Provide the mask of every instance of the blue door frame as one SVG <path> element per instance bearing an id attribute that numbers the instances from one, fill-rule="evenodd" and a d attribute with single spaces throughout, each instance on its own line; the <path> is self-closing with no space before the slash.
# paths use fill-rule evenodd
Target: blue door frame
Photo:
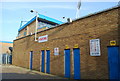
<path id="1" fill-rule="evenodd" d="M 65 49 L 64 51 L 64 55 L 65 61 L 64 59 L 65 65 L 64 63 L 65 67 L 64 65 L 65 70 L 64 68 L 65 74 L 64 76 L 67 78 L 70 78 L 70 49 Z"/>
<path id="2" fill-rule="evenodd" d="M 79 48 L 75 48 L 73 49 L 74 59 L 74 79 L 80 79 L 80 49 Z"/>
<path id="3" fill-rule="evenodd" d="M 48 73 L 49 75 L 50 71 L 50 50 L 46 50 L 46 73 Z"/>
<path id="4" fill-rule="evenodd" d="M 45 51 L 43 50 L 41 50 L 41 54 L 42 58 L 40 59 L 42 59 L 41 63 L 42 61 L 41 66 L 41 72 L 45 72 L 44 67 L 45 69 Z"/>
<path id="5" fill-rule="evenodd" d="M 30 67 L 29 65 L 30 69 L 31 71 L 32 69 L 32 61 L 33 55 L 33 51 L 30 51 Z"/>
<path id="6" fill-rule="evenodd" d="M 109 79 L 120 79 L 120 50 L 119 46 L 108 46 L 108 56 L 109 70 Z"/>

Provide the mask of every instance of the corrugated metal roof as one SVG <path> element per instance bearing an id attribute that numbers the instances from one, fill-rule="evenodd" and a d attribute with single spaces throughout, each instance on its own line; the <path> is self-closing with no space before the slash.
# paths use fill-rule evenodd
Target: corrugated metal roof
<path id="1" fill-rule="evenodd" d="M 39 14 L 38 13 L 38 18 L 45 20 L 47 22 L 48 21 L 52 22 L 56 24 L 63 24 L 63 22 L 57 20 L 43 15 Z M 33 18 L 20 28 L 19 29 L 18 31 L 20 31 L 28 25 L 34 21 L 35 21 L 36 17 L 36 16 Z"/>

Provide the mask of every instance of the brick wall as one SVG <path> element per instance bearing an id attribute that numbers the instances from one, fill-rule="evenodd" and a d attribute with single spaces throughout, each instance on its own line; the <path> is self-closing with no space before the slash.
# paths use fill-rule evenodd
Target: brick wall
<path id="1" fill-rule="evenodd" d="M 78 44 L 81 51 L 80 53 L 81 77 L 83 79 L 108 79 L 108 63 L 107 46 L 109 46 L 109 42 L 112 40 L 116 40 L 118 46 L 119 36 L 120 36 L 118 32 L 118 9 L 120 9 L 120 8 L 115 8 L 110 10 L 102 12 L 98 14 L 93 15 L 83 18 L 76 20 L 69 24 L 66 24 L 53 28 L 40 32 L 39 32 L 37 36 L 40 37 L 38 36 L 48 35 L 48 40 L 47 42 L 39 43 L 34 41 L 34 35 L 30 36 L 28 36 L 15 40 L 14 41 L 13 61 L 13 64 L 19 66 L 27 68 L 29 68 L 29 52 L 32 51 L 34 52 L 33 57 L 33 69 L 38 70 L 40 70 L 40 66 L 41 62 L 40 63 L 41 57 L 40 52 L 42 49 L 46 49 L 49 48 L 51 52 L 50 59 L 50 70 L 51 74 L 59 75 L 60 76 L 64 76 L 64 53 L 65 45 L 67 45 L 70 47 L 71 51 L 71 79 L 73 76 L 73 56 L 72 51 L 75 44 Z M 89 40 L 93 39 L 97 39 L 98 37 L 100 40 L 101 52 L 101 56 L 97 57 L 94 57 L 90 56 L 90 51 Z M 54 55 L 54 49 L 55 47 L 59 47 L 60 54 L 57 56 Z"/>
<path id="2" fill-rule="evenodd" d="M 36 22 L 35 21 L 33 22 L 29 25 L 29 33 L 34 33 L 35 32 Z"/>
<path id="3" fill-rule="evenodd" d="M 16 38 L 18 39 L 25 36 L 30 35 L 32 33 L 33 34 L 35 30 L 36 22 L 34 21 L 26 27 L 22 29 L 19 33 L 20 35 Z M 24 35 L 24 32 L 26 32 L 26 35 Z"/>
<path id="4" fill-rule="evenodd" d="M 9 47 L 13 47 L 13 43 L 4 43 L 0 42 L 0 48 L 1 46 L 0 54 L 8 53 L 9 55 L 11 53 L 9 49 Z"/>

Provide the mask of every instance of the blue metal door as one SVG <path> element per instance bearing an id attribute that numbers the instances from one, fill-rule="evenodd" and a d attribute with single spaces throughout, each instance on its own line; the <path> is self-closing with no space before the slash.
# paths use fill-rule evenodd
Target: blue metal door
<path id="1" fill-rule="evenodd" d="M 118 51 L 119 57 L 119 81 L 120 79 L 120 47 L 118 47 Z"/>
<path id="2" fill-rule="evenodd" d="M 46 72 L 44 71 L 45 63 L 45 51 L 43 49 L 41 52 L 42 56 L 41 54 L 42 59 L 41 57 L 42 60 L 41 63 L 42 61 L 41 66 L 41 72 Z"/>
<path id="3" fill-rule="evenodd" d="M 64 65 L 65 71 L 65 76 L 66 78 L 70 78 L 70 49 L 65 49 L 64 51 L 64 55 L 65 61 L 64 59 L 65 65 L 64 63 L 65 67 Z"/>
<path id="4" fill-rule="evenodd" d="M 30 54 L 30 70 L 32 70 L 32 61 L 33 55 L 33 51 L 31 51 Z"/>
<path id="5" fill-rule="evenodd" d="M 74 57 L 74 79 L 80 79 L 80 49 L 79 48 L 75 48 L 73 49 Z"/>
<path id="6" fill-rule="evenodd" d="M 50 50 L 46 50 L 46 73 L 50 73 Z"/>
<path id="7" fill-rule="evenodd" d="M 119 77 L 120 73 L 120 66 L 119 68 L 120 61 L 120 57 L 119 53 L 120 55 L 119 51 L 120 53 L 119 48 L 118 46 L 109 46 L 108 49 L 108 56 L 109 70 L 109 79 L 120 79 L 120 75 Z"/>

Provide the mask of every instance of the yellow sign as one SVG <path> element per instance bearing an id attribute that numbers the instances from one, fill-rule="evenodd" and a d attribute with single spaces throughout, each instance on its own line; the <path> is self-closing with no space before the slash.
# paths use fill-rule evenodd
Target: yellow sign
<path id="1" fill-rule="evenodd" d="M 69 46 L 67 45 L 66 44 L 65 49 L 69 49 Z"/>
<path id="2" fill-rule="evenodd" d="M 79 48 L 78 44 L 76 44 L 75 43 L 74 48 Z"/>
<path id="3" fill-rule="evenodd" d="M 111 40 L 113 41 L 110 41 L 110 45 L 112 46 L 115 46 L 116 45 L 116 41 L 115 40 Z"/>
<path id="4" fill-rule="evenodd" d="M 45 50 L 43 47 L 42 50 Z"/>
<path id="5" fill-rule="evenodd" d="M 47 47 L 47 50 L 49 50 L 49 47 Z"/>

